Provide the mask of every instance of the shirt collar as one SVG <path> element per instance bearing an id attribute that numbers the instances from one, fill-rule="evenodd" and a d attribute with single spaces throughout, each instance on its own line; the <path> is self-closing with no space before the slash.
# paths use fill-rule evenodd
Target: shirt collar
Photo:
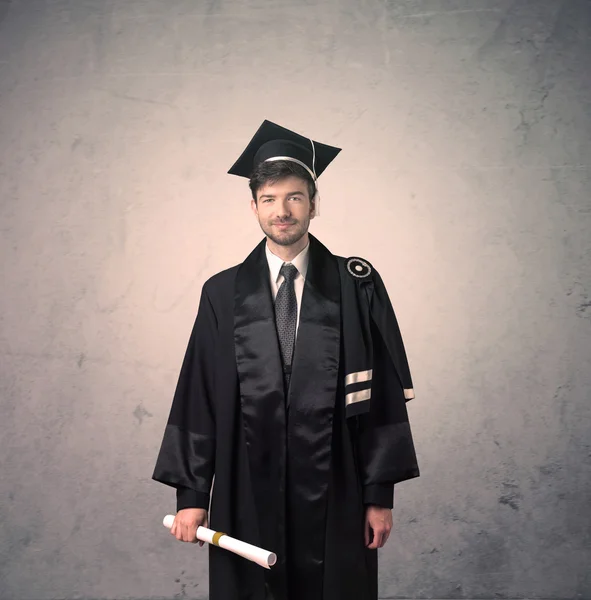
<path id="1" fill-rule="evenodd" d="M 271 252 L 267 243 L 265 245 L 266 255 L 272 280 L 276 283 L 279 276 L 279 272 L 285 261 Z M 288 261 L 296 267 L 299 273 L 305 279 L 306 277 L 309 259 L 309 241 L 305 248 L 292 260 Z"/>

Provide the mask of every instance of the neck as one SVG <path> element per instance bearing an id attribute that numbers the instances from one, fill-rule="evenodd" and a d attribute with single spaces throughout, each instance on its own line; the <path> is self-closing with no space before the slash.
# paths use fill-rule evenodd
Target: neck
<path id="1" fill-rule="evenodd" d="M 286 262 L 290 262 L 307 246 L 309 239 L 307 232 L 302 238 L 292 245 L 286 246 L 277 244 L 267 237 L 267 244 L 272 253 L 279 257 Z"/>

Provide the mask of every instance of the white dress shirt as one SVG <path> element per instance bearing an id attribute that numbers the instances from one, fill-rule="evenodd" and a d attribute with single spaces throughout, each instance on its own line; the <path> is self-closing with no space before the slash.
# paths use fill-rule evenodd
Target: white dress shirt
<path id="1" fill-rule="evenodd" d="M 280 274 L 280 270 L 285 262 L 291 263 L 297 268 L 298 272 L 294 280 L 294 286 L 297 303 L 296 336 L 299 325 L 301 305 L 309 258 L 309 242 L 304 249 L 291 261 L 285 261 L 271 252 L 267 244 L 265 247 L 270 276 L 270 282 L 273 300 L 275 300 L 278 290 L 285 278 Z"/>

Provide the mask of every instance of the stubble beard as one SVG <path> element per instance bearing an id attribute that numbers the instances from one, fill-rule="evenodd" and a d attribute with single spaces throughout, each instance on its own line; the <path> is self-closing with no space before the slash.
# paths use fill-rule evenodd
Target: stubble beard
<path id="1" fill-rule="evenodd" d="M 298 242 L 306 233 L 308 229 L 310 220 L 308 219 L 304 222 L 298 222 L 293 224 L 291 229 L 294 231 L 286 231 L 282 233 L 276 234 L 273 229 L 272 223 L 265 227 L 260 223 L 262 229 L 269 239 L 270 239 L 276 244 L 282 246 L 290 246 Z"/>

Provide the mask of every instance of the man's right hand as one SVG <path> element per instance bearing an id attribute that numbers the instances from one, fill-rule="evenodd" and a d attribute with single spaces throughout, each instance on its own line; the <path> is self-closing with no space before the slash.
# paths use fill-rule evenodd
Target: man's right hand
<path id="1" fill-rule="evenodd" d="M 170 532 L 173 535 L 180 541 L 194 543 L 198 542 L 200 546 L 204 546 L 204 542 L 196 540 L 196 530 L 200 526 L 208 527 L 208 514 L 207 510 L 199 508 L 186 508 L 177 512 L 173 523 Z"/>

